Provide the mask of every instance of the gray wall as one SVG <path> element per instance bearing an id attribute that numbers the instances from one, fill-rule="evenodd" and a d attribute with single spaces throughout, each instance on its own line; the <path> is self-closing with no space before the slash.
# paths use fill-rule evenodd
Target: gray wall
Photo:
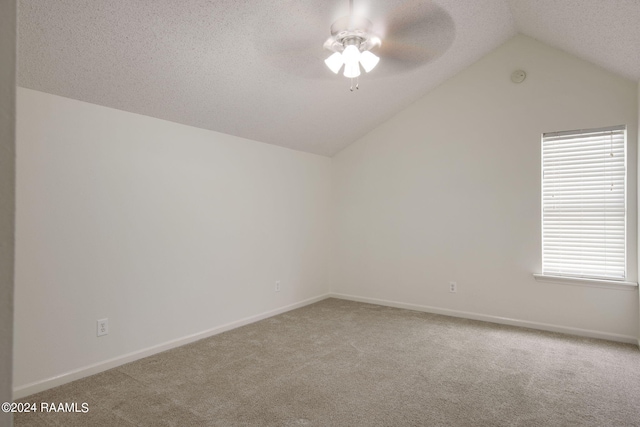
<path id="1" fill-rule="evenodd" d="M 14 236 L 15 179 L 15 98 L 16 28 L 16 0 L 0 0 L 0 163 L 0 402 L 11 401 L 12 397 L 12 360 L 13 296 Z M 11 414 L 0 413 L 0 426 L 10 426 L 12 422 Z"/>

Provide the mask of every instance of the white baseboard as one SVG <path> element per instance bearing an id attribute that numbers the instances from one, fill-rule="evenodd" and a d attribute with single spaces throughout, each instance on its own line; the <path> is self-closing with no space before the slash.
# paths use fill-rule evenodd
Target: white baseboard
<path id="1" fill-rule="evenodd" d="M 529 321 L 507 318 L 489 315 L 393 301 L 335 293 L 330 293 L 311 298 L 279 308 L 232 322 L 204 331 L 144 349 L 140 350 L 87 366 L 50 378 L 14 388 L 13 393 L 13 400 L 18 399 L 61 385 L 120 366 L 124 364 L 193 342 L 286 312 L 330 298 L 335 298 L 387 306 L 482 321 L 561 333 L 620 342 L 636 344 L 640 347 L 640 339 L 630 336 L 602 332 Z"/>
<path id="2" fill-rule="evenodd" d="M 14 388 L 13 395 L 14 400 L 83 378 L 92 375 L 117 367 L 127 363 L 212 336 L 289 311 L 326 299 L 330 296 L 326 294 L 311 298 L 292 304 L 232 322 L 204 331 L 120 356 L 77 369 L 60 375 Z"/>
<path id="3" fill-rule="evenodd" d="M 540 330 L 563 333 L 573 335 L 619 342 L 635 344 L 640 347 L 640 340 L 636 337 L 618 334 L 576 328 L 523 320 L 495 316 L 477 313 L 406 303 L 365 297 L 335 293 L 330 293 L 328 297 L 367 303 L 406 309 L 462 318 L 489 322 Z"/>

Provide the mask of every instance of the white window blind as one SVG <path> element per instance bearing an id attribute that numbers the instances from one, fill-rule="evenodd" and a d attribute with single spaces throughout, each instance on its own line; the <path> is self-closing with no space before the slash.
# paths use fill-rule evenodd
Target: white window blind
<path id="1" fill-rule="evenodd" d="M 624 280 L 626 276 L 626 126 L 616 126 L 607 128 L 542 134 L 542 246 L 543 274 L 615 280 Z"/>

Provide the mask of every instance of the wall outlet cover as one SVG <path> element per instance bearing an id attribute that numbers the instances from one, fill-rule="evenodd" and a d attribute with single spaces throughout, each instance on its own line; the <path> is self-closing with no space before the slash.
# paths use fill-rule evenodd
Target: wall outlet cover
<path id="1" fill-rule="evenodd" d="M 108 318 L 103 318 L 105 319 L 101 319 L 97 320 L 97 335 L 98 337 L 103 336 L 108 334 Z"/>

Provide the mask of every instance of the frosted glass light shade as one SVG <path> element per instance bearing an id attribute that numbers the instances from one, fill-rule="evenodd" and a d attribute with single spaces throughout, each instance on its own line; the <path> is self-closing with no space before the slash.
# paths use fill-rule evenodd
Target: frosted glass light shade
<path id="1" fill-rule="evenodd" d="M 361 54 L 358 48 L 354 45 L 348 45 L 344 50 L 342 54 L 342 58 L 345 64 L 344 75 L 345 77 L 352 78 L 358 77 L 360 73 L 359 61 Z"/>
<path id="2" fill-rule="evenodd" d="M 360 62 L 364 69 L 367 73 L 371 71 L 378 63 L 380 59 L 379 57 L 369 51 L 365 51 L 361 53 L 360 58 Z"/>
<path id="3" fill-rule="evenodd" d="M 359 64 L 356 60 L 355 62 L 346 63 L 345 66 L 344 72 L 344 76 L 349 78 L 353 78 L 357 77 L 361 74 Z"/>
<path id="4" fill-rule="evenodd" d="M 361 54 L 358 48 L 354 45 L 347 45 L 342 54 L 342 57 L 345 64 L 348 64 L 353 62 L 357 63 L 360 59 Z"/>
<path id="5" fill-rule="evenodd" d="M 344 76 L 348 78 L 355 78 L 361 75 L 360 66 L 361 64 L 366 73 L 368 73 L 377 65 L 380 59 L 379 57 L 369 51 L 361 52 L 356 45 L 349 45 L 344 48 L 343 53 L 335 52 L 325 60 L 325 64 L 333 73 L 337 74 L 344 64 Z"/>
<path id="6" fill-rule="evenodd" d="M 329 57 L 324 61 L 327 66 L 333 73 L 337 74 L 342 66 L 343 64 L 343 58 L 341 53 L 337 52 L 335 52 Z"/>

